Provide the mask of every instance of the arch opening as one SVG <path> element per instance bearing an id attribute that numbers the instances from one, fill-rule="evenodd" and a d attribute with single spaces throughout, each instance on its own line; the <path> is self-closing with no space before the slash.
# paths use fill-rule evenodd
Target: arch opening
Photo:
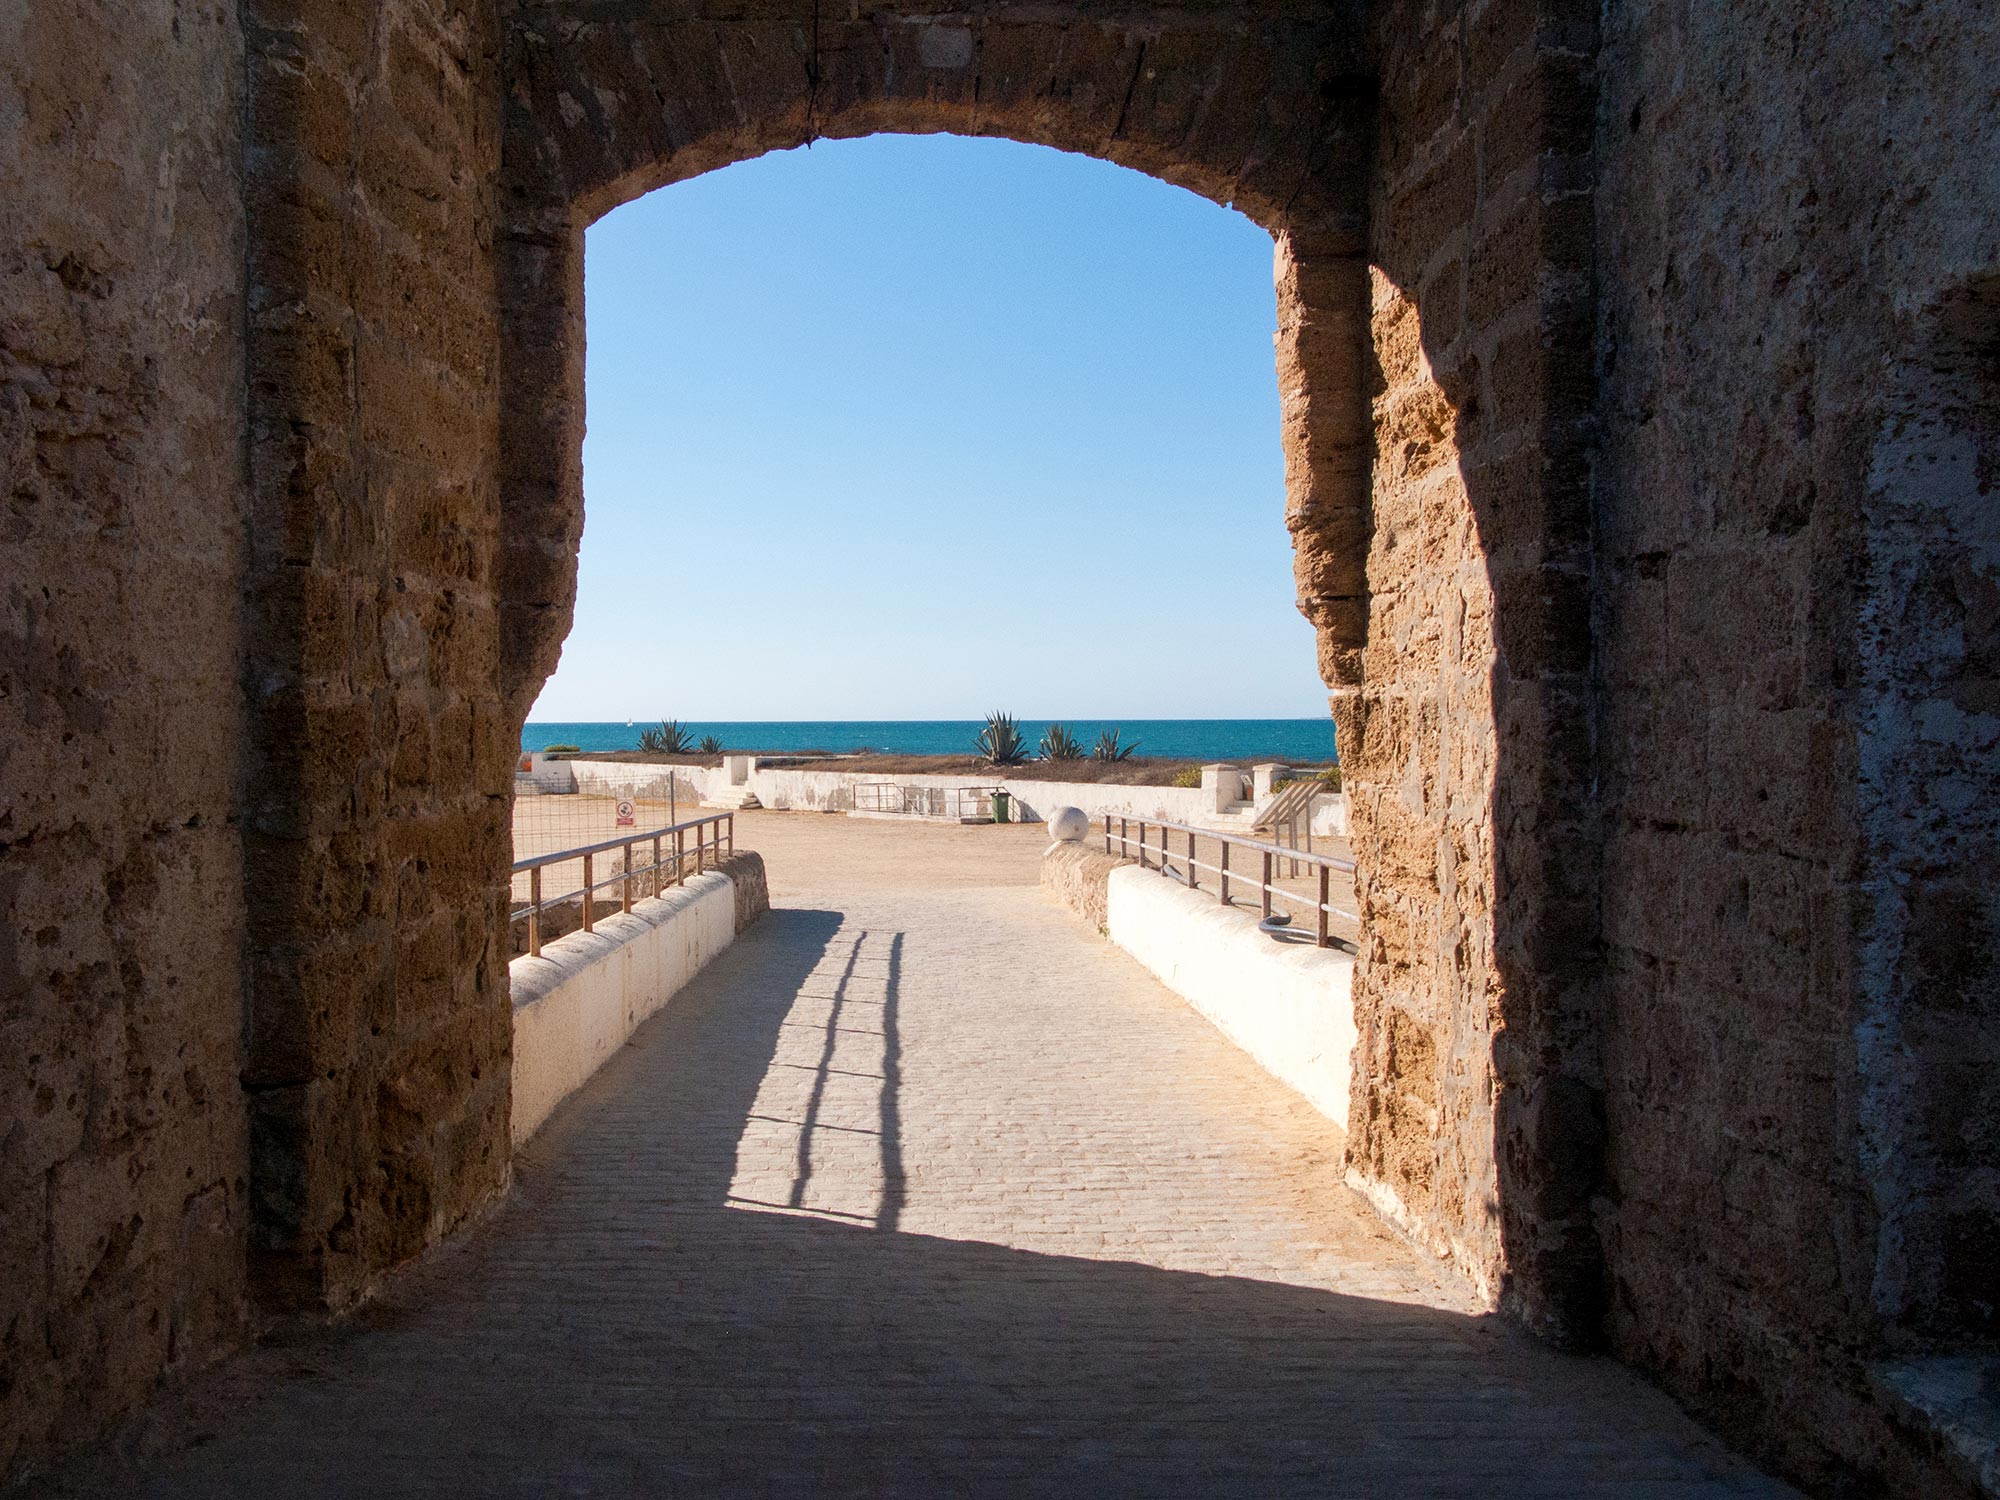
<path id="1" fill-rule="evenodd" d="M 553 666 L 575 596 L 569 561 L 580 539 L 583 360 L 583 230 L 612 208 L 675 181 L 821 138 L 940 132 L 1053 147 L 1128 166 L 1235 208 L 1277 237 L 1280 262 L 1279 362 L 1290 523 L 1294 531 L 1355 530 L 1366 504 L 1366 414 L 1358 386 L 1366 301 L 1361 225 L 1371 104 L 1361 29 L 1349 18 L 1311 24 L 1280 20 L 1249 28 L 1196 19 L 1166 30 L 1106 16 L 1095 27 L 984 17 L 971 24 L 884 14 L 815 26 L 809 37 L 779 24 L 640 23 L 572 26 L 554 10 L 519 14 L 506 41 L 514 96 L 507 123 L 506 190 L 501 236 L 502 324 L 503 688 L 521 719 Z M 1360 629 L 1358 564 L 1345 572 L 1322 550 L 1301 571 L 1302 605 L 1321 633 L 1322 674 Z M 1223 96 L 1255 102 L 1219 111 Z"/>
<path id="2" fill-rule="evenodd" d="M 1293 608 L 1271 346 L 1270 240 L 1240 220 L 1126 170 L 1013 142 L 883 136 L 761 158 L 632 202 L 588 231 L 588 356 L 577 626 L 531 720 L 969 720 L 1000 703 L 1046 717 L 1325 717 L 1309 628 Z M 619 648 L 643 637 L 640 599 L 655 596 L 657 636 L 643 665 Z M 699 646 L 671 624 L 707 616 Z"/>

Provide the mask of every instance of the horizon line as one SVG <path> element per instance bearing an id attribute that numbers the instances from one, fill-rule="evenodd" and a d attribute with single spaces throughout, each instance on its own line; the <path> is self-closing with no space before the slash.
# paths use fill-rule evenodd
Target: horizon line
<path id="1" fill-rule="evenodd" d="M 1133 722 L 1180 723 L 1209 722 L 1315 722 L 1332 716 L 1328 714 L 1191 715 L 1174 716 L 1099 714 L 1012 715 L 1015 719 L 1058 722 L 1070 719 L 1085 721 L 1123 720 Z M 686 723 L 805 724 L 902 723 L 982 723 L 986 716 L 941 716 L 925 718 L 889 717 L 825 718 L 767 718 L 709 719 L 691 715 L 676 721 Z M 622 721 L 615 719 L 571 719 L 552 717 L 529 718 L 524 723 L 553 723 L 627 725 L 663 722 L 652 718 L 642 720 L 632 715 Z"/>

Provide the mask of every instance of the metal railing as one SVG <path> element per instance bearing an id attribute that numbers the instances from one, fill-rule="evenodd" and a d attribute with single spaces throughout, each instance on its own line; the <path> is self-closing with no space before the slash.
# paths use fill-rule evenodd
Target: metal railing
<path id="1" fill-rule="evenodd" d="M 620 910 L 630 912 L 634 899 L 634 880 L 649 888 L 640 891 L 640 899 L 686 880 L 689 852 L 696 874 L 734 852 L 734 814 L 722 813 L 647 830 L 630 832 L 601 842 L 516 860 L 511 872 L 529 874 L 529 905 L 510 911 L 510 921 L 528 920 L 528 953 L 541 955 L 541 913 L 580 896 L 582 931 L 594 930 L 596 892 L 610 885 L 620 885 Z M 544 867 L 581 858 L 583 886 L 545 898 L 541 886 Z M 596 855 L 623 850 L 622 869 L 604 880 L 594 880 Z M 633 866 L 633 850 L 651 842 L 652 863 Z M 694 835 L 691 852 L 688 840 L 690 830 Z"/>
<path id="2" fill-rule="evenodd" d="M 990 816 L 992 796 L 1003 789 L 996 786 L 942 787 L 885 782 L 857 783 L 852 790 L 854 811 L 873 813 L 963 819 Z"/>
<path id="3" fill-rule="evenodd" d="M 1303 849 L 1309 854 L 1312 850 L 1311 814 L 1313 802 L 1326 788 L 1322 782 L 1313 779 L 1288 781 L 1277 789 L 1253 824 L 1253 831 L 1268 832 L 1272 842 L 1298 850 L 1301 846 L 1301 824 L 1303 824 Z M 1294 877 L 1298 874 L 1299 859 L 1292 858 L 1290 872 Z"/>
<path id="4" fill-rule="evenodd" d="M 1351 860 L 1164 820 L 1116 818 L 1106 813 L 1103 817 L 1104 851 L 1138 859 L 1141 868 L 1157 868 L 1164 878 L 1177 879 L 1191 890 L 1201 890 L 1199 871 L 1207 870 L 1218 877 L 1217 891 L 1220 903 L 1231 906 L 1231 881 L 1254 886 L 1261 892 L 1262 916 L 1267 923 L 1273 917 L 1273 900 L 1293 902 L 1316 911 L 1317 946 L 1328 947 L 1335 941 L 1329 930 L 1330 915 L 1358 922 L 1358 915 L 1330 904 L 1330 875 L 1336 871 L 1352 875 L 1356 867 Z M 1295 861 L 1315 868 L 1317 875 L 1317 900 L 1274 884 L 1274 861 Z M 1252 852 L 1261 858 L 1260 878 L 1253 880 L 1243 870 L 1231 870 L 1231 848 Z M 1197 859 L 1197 838 L 1211 839 L 1220 845 L 1219 865 Z M 1178 854 L 1169 845 L 1174 834 L 1185 835 L 1185 850 Z M 1147 829 L 1157 830 L 1158 842 L 1148 842 Z M 1184 870 L 1173 867 L 1177 857 L 1185 864 Z M 1136 823 L 1136 840 L 1129 830 Z"/>

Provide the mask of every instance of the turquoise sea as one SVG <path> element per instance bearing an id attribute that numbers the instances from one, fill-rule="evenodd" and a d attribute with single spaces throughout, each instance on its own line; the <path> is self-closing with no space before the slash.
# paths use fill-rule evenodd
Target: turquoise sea
<path id="1" fill-rule="evenodd" d="M 1116 729 L 1125 743 L 1138 742 L 1138 755 L 1202 760 L 1328 762 L 1336 758 L 1331 718 L 1303 719 L 1146 719 L 1062 721 L 1088 750 L 1101 731 Z M 764 753 L 870 751 L 900 754 L 970 754 L 982 722 L 964 721 L 846 721 L 684 722 L 695 741 L 714 734 L 728 750 Z M 539 750 L 550 744 L 574 744 L 584 751 L 635 750 L 643 724 L 531 721 L 524 727 L 523 749 Z M 1050 720 L 1021 720 L 1024 736 L 1035 745 Z"/>

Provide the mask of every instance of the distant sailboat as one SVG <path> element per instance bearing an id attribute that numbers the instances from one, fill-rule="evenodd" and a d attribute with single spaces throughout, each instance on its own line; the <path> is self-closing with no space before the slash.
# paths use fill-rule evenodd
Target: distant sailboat
<path id="1" fill-rule="evenodd" d="M 628 718 L 627 727 L 634 727 L 634 720 Z"/>

